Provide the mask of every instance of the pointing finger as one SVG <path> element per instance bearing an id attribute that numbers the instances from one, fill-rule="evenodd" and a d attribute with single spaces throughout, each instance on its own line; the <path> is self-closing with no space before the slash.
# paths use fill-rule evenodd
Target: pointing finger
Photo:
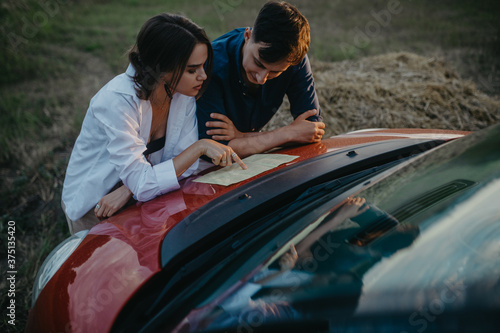
<path id="1" fill-rule="evenodd" d="M 247 170 L 248 168 L 240 158 L 234 151 L 231 155 L 233 159 L 243 170 Z"/>

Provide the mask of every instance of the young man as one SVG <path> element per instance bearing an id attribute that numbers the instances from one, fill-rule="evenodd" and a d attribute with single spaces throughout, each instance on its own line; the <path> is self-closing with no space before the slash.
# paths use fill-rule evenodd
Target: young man
<path id="1" fill-rule="evenodd" d="M 214 64 L 211 82 L 203 95 L 197 102 L 197 114 L 200 138 L 210 138 L 228 144 L 239 156 L 243 157 L 288 144 L 298 144 L 319 142 L 324 134 L 324 124 L 321 120 L 319 105 L 307 52 L 310 44 L 310 32 L 307 20 L 296 8 L 285 2 L 271 2 L 265 4 L 259 13 L 253 27 L 236 29 L 220 37 L 212 42 L 214 53 Z M 289 97 L 290 107 L 294 120 L 291 124 L 268 132 L 258 132 L 272 118 L 282 103 L 285 94 Z"/>

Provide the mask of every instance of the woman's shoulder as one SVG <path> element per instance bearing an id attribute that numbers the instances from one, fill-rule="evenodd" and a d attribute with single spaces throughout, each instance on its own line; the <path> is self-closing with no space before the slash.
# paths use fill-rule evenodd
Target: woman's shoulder
<path id="1" fill-rule="evenodd" d="M 106 84 L 92 99 L 87 112 L 100 122 L 109 126 L 113 127 L 131 124 L 141 124 L 143 119 L 150 111 L 150 107 L 148 102 L 138 98 L 132 84 L 127 84 L 127 79 L 125 74 L 121 74 L 116 77 Z"/>
<path id="2" fill-rule="evenodd" d="M 128 104 L 134 108 L 138 108 L 141 102 L 135 89 L 135 85 L 131 77 L 126 72 L 116 76 L 105 85 L 98 92 L 93 98 L 90 105 L 97 106 L 105 106 L 107 107 Z"/>
<path id="3" fill-rule="evenodd" d="M 102 90 L 109 91 L 109 92 L 121 94 L 130 96 L 137 97 L 136 86 L 135 82 L 133 80 L 133 76 L 131 76 L 128 69 L 127 72 L 120 74 L 116 76 L 105 85 Z"/>

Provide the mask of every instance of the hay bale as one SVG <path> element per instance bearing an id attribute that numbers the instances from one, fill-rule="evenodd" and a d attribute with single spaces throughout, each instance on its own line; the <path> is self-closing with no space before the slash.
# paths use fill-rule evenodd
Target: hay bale
<path id="1" fill-rule="evenodd" d="M 434 58 L 429 58 L 409 53 L 392 53 L 366 58 L 356 61 L 346 61 L 329 63 L 311 60 L 317 91 L 328 136 L 365 128 L 431 128 L 465 130 L 476 130 L 498 122 L 500 118 L 500 100 L 478 91 L 474 83 L 468 80 L 463 80 L 444 61 Z M 290 123 L 289 104 L 285 101 L 278 113 L 266 127 L 267 130 Z"/>

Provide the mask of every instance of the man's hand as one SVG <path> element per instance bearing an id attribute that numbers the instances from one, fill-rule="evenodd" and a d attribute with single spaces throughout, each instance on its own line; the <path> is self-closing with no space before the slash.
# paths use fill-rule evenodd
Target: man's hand
<path id="1" fill-rule="evenodd" d="M 301 143 L 315 143 L 320 142 L 325 132 L 324 129 L 326 125 L 322 122 L 316 122 L 308 121 L 307 118 L 314 116 L 318 111 L 314 109 L 305 112 L 297 117 L 291 124 L 286 127 L 290 133 L 290 142 Z"/>
<path id="2" fill-rule="evenodd" d="M 219 120 L 220 121 L 210 121 L 206 123 L 206 127 L 214 128 L 216 129 L 211 129 L 206 131 L 207 135 L 211 135 L 213 140 L 222 141 L 231 141 L 232 139 L 244 137 L 243 133 L 237 130 L 232 121 L 226 116 L 222 114 L 218 113 L 211 113 L 211 118 Z"/>
<path id="3" fill-rule="evenodd" d="M 237 130 L 231 120 L 227 117 L 221 114 L 212 113 L 211 118 L 222 120 L 217 122 L 213 121 L 207 122 L 205 125 L 213 127 L 218 126 L 219 129 L 208 130 L 207 134 L 212 136 L 213 140 L 224 140 L 229 141 L 228 145 L 241 157 L 245 157 L 257 153 L 261 153 L 273 148 L 291 144 L 301 144 L 316 143 L 320 142 L 324 133 L 325 124 L 322 122 L 316 122 L 308 121 L 307 118 L 315 115 L 318 110 L 309 110 L 300 115 L 290 124 L 271 131 L 259 132 L 250 132 L 242 133 Z"/>

